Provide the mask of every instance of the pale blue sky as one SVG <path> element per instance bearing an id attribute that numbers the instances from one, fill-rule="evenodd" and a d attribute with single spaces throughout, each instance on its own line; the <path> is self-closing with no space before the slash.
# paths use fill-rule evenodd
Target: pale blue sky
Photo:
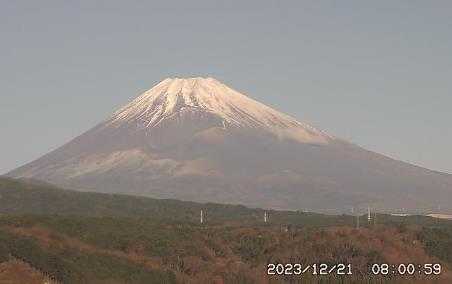
<path id="1" fill-rule="evenodd" d="M 452 1 L 159 1 L 0 1 L 0 174 L 36 158 L 61 145 L 104 119 L 120 106 L 166 77 L 211 76 L 260 101 L 330 133 L 391 157 L 433 169 L 452 173 Z"/>

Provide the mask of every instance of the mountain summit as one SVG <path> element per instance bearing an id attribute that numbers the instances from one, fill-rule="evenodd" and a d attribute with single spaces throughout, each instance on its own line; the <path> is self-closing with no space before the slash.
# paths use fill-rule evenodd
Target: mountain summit
<path id="1" fill-rule="evenodd" d="M 427 210 L 433 207 L 452 208 L 452 175 L 435 172 L 385 157 L 329 135 L 252 99 L 211 78 L 167 78 L 117 111 L 109 118 L 95 127 L 54 151 L 9 173 L 8 176 L 38 179 L 74 189 L 115 193 L 126 193 L 161 198 L 171 198 L 204 202 L 239 203 L 251 206 L 285 209 L 306 209 L 331 212 L 343 212 L 353 207 L 375 207 L 385 211 L 403 207 L 409 210 Z"/>
<path id="2" fill-rule="evenodd" d="M 197 78 L 181 79 L 177 78 L 173 79 L 169 78 L 164 80 L 151 89 L 144 93 L 114 114 L 111 121 L 111 125 L 136 124 L 144 128 L 157 128 L 171 121 L 180 123 L 187 119 L 192 120 L 205 120 L 209 118 L 212 122 L 212 126 L 227 128 L 249 128 L 258 129 L 283 137 L 294 139 L 301 142 L 328 143 L 330 137 L 308 125 L 299 122 L 293 118 L 277 111 L 246 96 L 232 89 L 212 78 Z"/>

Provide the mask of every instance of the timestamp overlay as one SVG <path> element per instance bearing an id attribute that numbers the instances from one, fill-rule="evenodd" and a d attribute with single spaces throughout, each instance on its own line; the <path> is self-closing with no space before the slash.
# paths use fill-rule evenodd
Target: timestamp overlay
<path id="1" fill-rule="evenodd" d="M 334 277 L 336 276 L 356 278 L 362 277 L 395 278 L 401 277 L 406 278 L 410 277 L 415 278 L 437 277 L 443 273 L 443 266 L 439 263 L 399 263 L 395 264 L 385 263 L 377 263 L 369 264 L 368 268 L 367 275 L 362 271 L 354 271 L 353 265 L 350 263 L 339 263 L 335 264 L 327 263 L 313 263 L 309 264 L 295 263 L 268 263 L 266 272 L 268 276 L 300 277 L 298 278 L 317 276 L 330 276 Z"/>
<path id="2" fill-rule="evenodd" d="M 286 275 L 284 276 L 293 275 L 297 276 L 308 275 L 352 275 L 353 273 L 351 264 L 343 263 L 336 264 L 316 263 L 311 264 L 291 263 L 269 263 L 267 266 L 267 275 Z"/>
<path id="3" fill-rule="evenodd" d="M 439 263 L 425 263 L 421 264 L 415 263 L 400 263 L 396 264 L 382 263 L 374 263 L 369 267 L 369 271 L 370 275 L 381 276 L 436 276 L 441 275 L 443 271 L 443 266 Z"/>

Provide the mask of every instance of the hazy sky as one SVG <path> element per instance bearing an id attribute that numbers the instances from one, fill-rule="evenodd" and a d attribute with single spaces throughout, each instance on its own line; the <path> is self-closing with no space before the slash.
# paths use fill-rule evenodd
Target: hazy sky
<path id="1" fill-rule="evenodd" d="M 452 173 L 452 1 L 159 1 L 0 1 L 0 174 L 34 159 L 63 144 L 106 118 L 116 109 L 166 77 L 210 76 L 264 103 L 335 135 L 377 152 L 425 167 Z"/>

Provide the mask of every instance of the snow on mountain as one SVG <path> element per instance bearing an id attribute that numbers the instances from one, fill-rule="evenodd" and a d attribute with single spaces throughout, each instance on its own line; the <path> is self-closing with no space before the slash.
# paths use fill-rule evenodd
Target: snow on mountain
<path id="1" fill-rule="evenodd" d="M 199 78 L 175 79 L 168 78 L 162 81 L 154 87 L 141 95 L 114 114 L 110 121 L 111 125 L 121 125 L 125 123 L 136 123 L 145 128 L 157 127 L 163 122 L 181 113 L 191 113 L 202 112 L 212 114 L 220 118 L 222 128 L 232 127 L 241 128 L 253 128 L 267 131 L 282 139 L 286 138 L 296 140 L 300 142 L 325 144 L 329 142 L 333 137 L 306 124 L 302 123 L 291 117 L 275 110 L 244 95 L 232 89 L 212 78 Z"/>

